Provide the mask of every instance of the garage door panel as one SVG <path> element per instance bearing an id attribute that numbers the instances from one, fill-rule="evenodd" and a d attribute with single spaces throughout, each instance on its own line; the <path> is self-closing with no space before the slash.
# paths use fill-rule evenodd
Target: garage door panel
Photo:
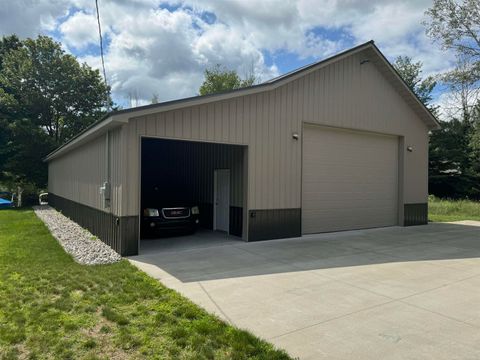
<path id="1" fill-rule="evenodd" d="M 360 164 L 365 161 L 365 158 L 370 159 L 374 158 L 374 156 L 365 156 L 364 158 L 353 160 L 349 162 L 345 162 L 335 161 L 335 158 L 328 161 L 324 161 L 320 159 L 303 163 L 306 167 L 304 174 L 315 176 L 312 180 L 316 178 L 322 179 L 322 173 L 319 173 L 315 167 L 320 163 L 324 166 L 328 166 L 327 170 L 337 172 L 337 173 L 345 176 L 344 180 L 346 180 L 350 177 L 355 177 L 359 175 L 368 177 L 369 173 L 364 171 L 367 170 L 377 171 L 376 175 L 383 177 L 391 177 L 391 174 L 384 174 L 379 171 L 392 164 L 391 163 L 396 161 L 396 159 L 389 159 L 388 161 L 376 160 L 376 164 Z"/>
<path id="2" fill-rule="evenodd" d="M 358 229 L 378 227 L 386 226 L 384 224 L 393 220 L 388 214 L 388 208 L 383 208 L 383 213 L 379 213 L 377 208 L 363 208 L 361 214 L 351 210 L 349 211 L 344 211 L 344 209 L 331 209 L 328 211 L 323 211 L 307 212 L 306 215 L 303 226 L 307 228 L 314 228 L 319 227 L 328 229 L 335 225 L 335 230 L 326 230 L 329 231 L 334 231 Z M 342 217 L 348 217 L 351 219 L 346 223 L 338 220 Z M 304 233 L 316 233 L 314 231 Z"/>
<path id="3" fill-rule="evenodd" d="M 360 208 L 360 207 L 353 209 L 346 209 L 341 206 L 333 206 L 326 210 L 307 210 L 305 214 L 315 215 L 313 216 L 320 215 L 326 218 L 335 218 L 339 214 L 348 215 L 352 217 L 351 221 L 353 222 L 357 219 L 371 216 L 375 216 L 377 218 L 388 218 L 389 206 L 374 206 L 371 204 Z M 356 210 L 361 210 L 362 212 L 360 213 Z M 319 219 L 312 219 L 316 221 Z M 376 219 L 372 219 L 373 222 Z"/>
<path id="4" fill-rule="evenodd" d="M 379 151 L 384 151 L 386 147 L 384 147 L 369 151 L 362 151 L 365 149 L 352 147 L 340 148 L 333 144 L 329 145 L 324 143 L 323 146 L 333 148 L 340 154 L 344 155 L 341 157 L 336 156 L 330 152 L 311 154 L 313 156 L 305 161 L 310 162 L 315 162 L 322 161 L 327 164 L 335 166 L 336 165 L 348 164 L 353 167 L 370 166 L 374 167 L 387 164 L 396 159 L 387 154 L 383 157 L 379 159 L 377 163 L 371 164 L 367 164 L 361 163 L 365 156 L 370 157 L 377 156 Z M 315 146 L 315 143 L 308 143 L 304 145 L 310 145 Z M 355 150 L 355 154 L 349 153 Z"/>
<path id="5" fill-rule="evenodd" d="M 308 210 L 318 210 L 318 201 L 322 201 L 325 210 L 322 209 L 322 211 L 329 211 L 336 208 L 345 209 L 345 214 L 351 206 L 353 202 L 359 202 L 355 207 L 355 211 L 364 209 L 365 208 L 390 208 L 392 201 L 397 200 L 393 198 L 372 199 L 359 195 L 349 199 L 345 199 L 331 198 L 328 199 L 324 198 L 316 198 L 305 202 L 306 208 Z"/>
<path id="6" fill-rule="evenodd" d="M 377 194 L 383 191 L 385 192 L 390 190 L 392 188 L 387 184 L 390 182 L 394 182 L 396 179 L 388 178 L 383 178 L 384 182 L 371 182 L 365 183 L 360 180 L 356 182 L 354 178 L 349 181 L 339 181 L 335 183 L 318 181 L 307 185 L 304 191 L 304 194 L 313 193 L 311 194 L 332 193 L 340 194 L 345 193 L 355 193 L 360 192 L 364 193 L 371 192 Z M 317 191 L 315 190 L 322 187 L 322 191 Z M 352 183 L 356 187 L 352 190 Z"/>
<path id="7" fill-rule="evenodd" d="M 322 175 L 316 171 L 315 168 L 309 168 L 309 166 L 315 166 L 319 163 L 329 167 L 328 169 L 331 171 L 343 172 L 346 177 L 354 177 L 358 173 L 365 175 L 369 175 L 362 170 L 370 169 L 371 170 L 380 170 L 385 168 L 385 166 L 389 166 L 393 162 L 397 161 L 396 158 L 386 160 L 384 159 L 377 159 L 374 164 L 361 164 L 365 163 L 365 159 L 372 159 L 379 154 L 369 156 L 365 155 L 361 158 L 344 161 L 344 159 L 339 159 L 337 154 L 327 160 L 322 158 L 303 162 L 307 167 L 304 173 L 318 176 Z M 379 173 L 377 175 L 388 176 L 391 174 L 385 174 Z M 348 166 L 348 170 L 344 168 Z M 353 149 L 348 151 L 354 151 Z"/>
<path id="8" fill-rule="evenodd" d="M 311 233 L 397 225 L 398 201 L 398 138 L 361 132 L 345 131 L 315 126 L 306 126 L 304 130 L 302 188 L 302 225 L 303 233 Z"/>
<path id="9" fill-rule="evenodd" d="M 336 176 L 338 176 L 338 180 L 334 181 L 331 179 L 321 178 L 317 178 L 318 174 L 305 172 L 304 176 L 305 175 L 312 178 L 304 184 L 308 186 L 309 183 L 317 183 L 322 182 L 327 184 L 332 183 L 347 184 L 352 182 L 371 183 L 377 184 L 380 183 L 384 183 L 385 179 L 391 180 L 395 178 L 392 176 L 377 176 L 373 174 L 381 172 L 381 168 L 359 168 L 356 170 L 352 168 L 350 171 L 354 171 L 354 173 L 349 173 L 348 169 L 342 168 L 337 169 L 335 166 L 330 166 L 327 164 L 320 162 L 317 163 L 322 163 L 322 167 L 328 167 L 330 172 L 335 172 Z M 382 167 L 390 166 L 390 164 L 386 164 Z M 306 166 L 316 166 L 315 164 Z M 348 165 L 343 166 L 348 168 Z M 365 172 L 369 172 L 366 175 Z"/>
<path id="10" fill-rule="evenodd" d="M 375 181 L 367 181 L 359 177 L 355 177 L 350 179 L 340 179 L 336 182 L 330 181 L 323 181 L 319 180 L 305 184 L 304 191 L 305 194 L 310 193 L 339 193 L 337 194 L 346 193 L 369 192 L 377 194 L 382 193 L 382 195 L 391 195 L 385 193 L 393 188 L 389 183 L 396 182 L 396 179 L 391 177 L 386 177 L 379 179 L 375 179 Z"/>

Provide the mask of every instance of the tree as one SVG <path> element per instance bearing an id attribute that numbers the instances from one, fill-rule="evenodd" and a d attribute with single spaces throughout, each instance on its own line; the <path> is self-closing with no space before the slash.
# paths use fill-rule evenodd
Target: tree
<path id="1" fill-rule="evenodd" d="M 392 64 L 403 79 L 410 88 L 432 113 L 437 114 L 438 107 L 431 105 L 432 98 L 431 94 L 436 85 L 436 82 L 433 76 L 429 76 L 424 79 L 422 77 L 422 62 L 413 62 L 411 58 L 407 56 L 398 56 Z"/>
<path id="2" fill-rule="evenodd" d="M 22 192 L 26 188 L 44 187 L 47 182 L 47 165 L 42 161 L 42 157 L 49 153 L 54 147 L 52 142 L 47 133 L 42 129 L 33 125 L 29 119 L 20 119 L 8 124 L 9 138 L 0 151 L 2 154 L 0 160 L 3 160 L 0 175 L 0 182 L 10 184 L 11 189 L 17 192 L 18 205 L 22 206 Z"/>
<path id="3" fill-rule="evenodd" d="M 473 93 L 469 86 L 470 76 L 466 76 L 466 69 L 457 69 L 440 77 L 441 81 L 449 86 L 452 95 L 455 100 L 455 106 L 460 106 L 465 110 L 460 113 L 449 113 L 449 121 L 440 121 L 441 129 L 431 133 L 429 147 L 429 192 L 437 196 L 455 198 L 480 196 L 480 188 L 476 185 L 479 179 L 474 169 L 475 160 L 472 156 L 473 152 L 472 145 L 472 123 L 468 114 L 473 111 L 467 104 Z M 412 58 L 399 56 L 395 61 L 393 65 L 408 85 L 434 115 L 438 115 L 438 108 L 431 105 L 432 98 L 431 94 L 436 84 L 434 77 L 422 78 L 422 62 L 412 62 Z"/>
<path id="4" fill-rule="evenodd" d="M 480 121 L 479 110 L 480 80 L 480 2 L 476 0 L 434 0 L 432 7 L 426 11 L 427 18 L 424 22 L 427 35 L 447 50 L 452 50 L 456 53 L 457 61 L 455 69 L 442 75 L 439 80 L 448 88 L 448 103 L 445 110 L 448 121 L 442 122 L 443 129 L 432 134 L 430 144 L 430 169 L 431 189 L 445 196 L 480 198 Z"/>
<path id="5" fill-rule="evenodd" d="M 205 79 L 199 89 L 199 95 L 203 95 L 219 93 L 231 90 L 247 87 L 252 85 L 256 82 L 256 78 L 253 73 L 249 74 L 242 80 L 235 70 L 229 70 L 219 64 L 218 64 L 211 69 L 206 69 L 204 73 Z"/>
<path id="6" fill-rule="evenodd" d="M 464 0 L 460 1 L 450 0 L 434 0 L 432 7 L 426 11 L 427 18 L 424 22 L 426 29 L 426 33 L 435 41 L 441 44 L 444 49 L 451 49 L 455 50 L 457 54 L 461 54 L 473 59 L 477 64 L 480 59 L 480 2 L 477 0 Z"/>
<path id="7" fill-rule="evenodd" d="M 45 36 L 40 36 L 36 39 L 19 40 L 15 35 L 0 39 L 0 140 L 2 144 L 0 151 L 0 181 L 14 183 L 21 187 L 31 184 L 43 188 L 47 182 L 46 166 L 41 159 L 52 150 L 65 142 L 105 114 L 111 104 L 109 89 L 103 81 L 98 71 L 78 62 L 76 58 L 64 52 L 60 44 Z"/>
<path id="8" fill-rule="evenodd" d="M 7 36 L 0 39 L 0 70 L 3 68 L 2 63 L 3 63 L 3 59 L 8 52 L 12 50 L 16 50 L 22 46 L 21 42 L 17 36 L 15 35 L 10 35 L 12 36 Z"/>
<path id="9" fill-rule="evenodd" d="M 29 118 L 33 124 L 43 128 L 55 141 L 55 145 L 60 145 L 99 118 L 111 104 L 109 96 L 109 89 L 103 81 L 98 71 L 91 68 L 85 64 L 79 64 L 75 57 L 64 52 L 59 43 L 54 42 L 50 37 L 40 36 L 36 39 L 27 39 L 22 42 L 22 46 L 9 51 L 4 55 L 0 75 L 0 89 L 4 90 L 3 94 L 0 93 L 0 102 L 2 106 L 0 115 L 12 118 Z"/>
<path id="10" fill-rule="evenodd" d="M 153 93 L 152 96 L 151 101 L 150 99 L 151 103 L 151 104 L 155 104 L 159 103 L 159 95 L 157 93 Z"/>
<path id="11" fill-rule="evenodd" d="M 444 49 L 453 50 L 457 57 L 457 64 L 455 69 L 447 73 L 442 77 L 442 81 L 448 86 L 456 104 L 455 108 L 462 118 L 467 120 L 471 115 L 472 109 L 477 105 L 480 86 L 480 2 L 476 0 L 434 0 L 432 7 L 425 12 L 427 17 L 424 23 L 427 35 L 431 37 L 434 42 L 440 43 Z"/>
<path id="12" fill-rule="evenodd" d="M 474 153 L 471 140 L 472 128 L 471 123 L 454 118 L 452 118 L 447 121 L 441 121 L 442 128 L 432 133 L 430 137 L 429 152 L 429 192 L 439 197 L 456 198 L 470 197 L 471 198 L 480 198 L 480 178 L 476 169 L 477 160 L 472 156 Z"/>
<path id="13" fill-rule="evenodd" d="M 474 110 L 478 104 L 480 92 L 480 88 L 478 83 L 480 79 L 480 69 L 468 58 L 459 56 L 457 59 L 457 63 L 455 69 L 447 72 L 439 77 L 443 84 L 447 87 L 448 91 L 445 107 L 445 111 L 449 117 L 461 118 L 465 122 L 471 121 Z"/>
<path id="14" fill-rule="evenodd" d="M 471 125 L 472 129 L 470 139 L 470 144 L 471 152 L 470 156 L 472 161 L 472 170 L 475 174 L 480 174 L 480 111 L 480 104 L 477 103 L 471 114 Z M 478 189 L 478 194 L 480 194 L 480 175 L 479 175 L 478 180 L 479 180 L 477 185 Z"/>
<path id="15" fill-rule="evenodd" d="M 137 89 L 136 88 L 131 91 L 129 91 L 128 95 L 130 106 L 131 107 L 135 107 L 139 106 L 140 102 L 139 94 Z"/>
<path id="16" fill-rule="evenodd" d="M 1 87 L 0 88 L 0 143 L 0 165 L 5 164 L 10 155 L 10 149 L 8 145 L 11 137 L 11 132 L 9 128 L 9 124 L 7 120 L 4 116 L 1 116 L 3 108 L 8 105 L 1 100 L 6 99 L 5 91 L 9 90 Z M 10 36 L 0 39 L 0 72 L 2 69 L 3 59 L 8 52 L 16 49 L 21 46 L 18 37 L 14 35 Z M 2 167 L 0 166 L 0 181 L 2 175 L 1 171 Z"/>

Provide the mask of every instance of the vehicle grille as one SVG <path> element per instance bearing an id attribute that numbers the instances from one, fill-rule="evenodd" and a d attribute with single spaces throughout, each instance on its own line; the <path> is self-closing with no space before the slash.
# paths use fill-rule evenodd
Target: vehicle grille
<path id="1" fill-rule="evenodd" d="M 180 208 L 163 208 L 162 211 L 163 217 L 167 219 L 175 219 L 186 218 L 190 216 L 190 208 L 182 207 Z"/>

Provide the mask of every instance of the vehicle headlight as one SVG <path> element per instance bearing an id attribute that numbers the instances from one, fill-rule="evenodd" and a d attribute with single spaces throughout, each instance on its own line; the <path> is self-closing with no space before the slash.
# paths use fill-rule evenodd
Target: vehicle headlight
<path id="1" fill-rule="evenodd" d="M 191 208 L 191 211 L 192 215 L 198 215 L 199 213 L 199 207 L 197 206 L 195 206 Z"/>
<path id="2" fill-rule="evenodd" d="M 148 208 L 144 209 L 143 213 L 145 217 L 159 217 L 159 213 L 158 209 L 151 208 Z"/>

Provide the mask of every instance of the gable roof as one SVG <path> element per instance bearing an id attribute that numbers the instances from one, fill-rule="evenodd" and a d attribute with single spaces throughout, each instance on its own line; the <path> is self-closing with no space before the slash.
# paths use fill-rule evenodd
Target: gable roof
<path id="1" fill-rule="evenodd" d="M 138 117 L 160 112 L 168 111 L 189 106 L 199 105 L 257 93 L 272 90 L 318 69 L 357 53 L 363 52 L 368 60 L 376 65 L 380 71 L 387 79 L 430 130 L 440 129 L 438 121 L 409 87 L 375 44 L 373 40 L 369 41 L 325 59 L 292 71 L 262 83 L 239 89 L 213 94 L 185 98 L 121 110 L 113 111 L 91 125 L 47 156 L 44 160 L 48 161 L 73 148 L 88 141 L 91 137 L 128 122 L 130 118 Z"/>

